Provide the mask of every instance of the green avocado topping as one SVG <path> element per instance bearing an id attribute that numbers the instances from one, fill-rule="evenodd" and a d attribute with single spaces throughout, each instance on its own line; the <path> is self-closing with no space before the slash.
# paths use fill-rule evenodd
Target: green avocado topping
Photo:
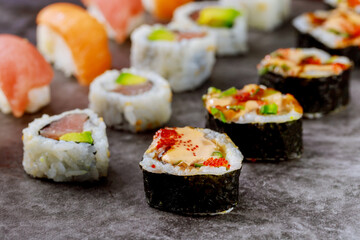
<path id="1" fill-rule="evenodd" d="M 223 158 L 223 154 L 219 151 L 216 151 L 212 153 L 213 158 L 214 157 Z"/>
<path id="2" fill-rule="evenodd" d="M 66 141 L 70 141 L 78 143 L 86 143 L 93 144 L 94 140 L 93 141 L 92 135 L 90 131 L 85 131 L 81 133 L 68 133 L 63 135 L 58 139 L 61 140 Z"/>
<path id="3" fill-rule="evenodd" d="M 277 114 L 278 108 L 277 104 L 273 103 L 271 104 L 269 104 L 261 106 L 260 111 L 261 114 L 266 114 L 264 115 L 273 114 Z"/>
<path id="4" fill-rule="evenodd" d="M 148 80 L 147 79 L 140 76 L 135 75 L 130 73 L 121 73 L 117 79 L 116 78 L 116 83 L 122 85 L 136 85 L 144 83 Z"/>
<path id="5" fill-rule="evenodd" d="M 176 35 L 172 32 L 164 28 L 157 28 L 159 29 L 155 29 L 153 32 L 152 31 L 148 37 L 148 40 L 153 41 L 175 41 L 176 39 Z"/>
<path id="6" fill-rule="evenodd" d="M 196 22 L 200 25 L 206 25 L 212 27 L 219 28 L 223 27 L 224 28 L 231 28 L 233 25 L 236 18 L 242 14 L 238 11 L 234 9 L 230 8 L 226 8 L 208 7 L 200 11 L 199 17 Z"/>

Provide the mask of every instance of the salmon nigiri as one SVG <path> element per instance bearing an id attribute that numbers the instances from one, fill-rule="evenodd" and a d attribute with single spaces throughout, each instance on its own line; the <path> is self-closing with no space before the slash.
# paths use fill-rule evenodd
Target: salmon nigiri
<path id="1" fill-rule="evenodd" d="M 53 77 L 53 71 L 51 67 L 33 45 L 25 39 L 9 34 L 0 34 L 0 111 L 7 113 L 12 112 L 14 116 L 21 117 L 26 112 L 33 113 L 50 102 L 50 90 L 49 85 Z"/>
<path id="2" fill-rule="evenodd" d="M 180 6 L 193 1 L 194 0 L 142 0 L 143 3 L 146 10 L 153 14 L 158 19 L 166 21 L 171 20 L 174 11 Z"/>
<path id="3" fill-rule="evenodd" d="M 124 42 L 129 35 L 133 30 L 144 22 L 144 13 L 142 4 L 140 0 L 81 0 L 87 7 L 88 12 L 104 25 L 107 31 L 109 38 L 114 39 L 119 43 Z"/>
<path id="4" fill-rule="evenodd" d="M 37 17 L 37 44 L 40 51 L 46 58 L 49 61 L 54 63 L 56 67 L 64 71 L 67 76 L 75 75 L 81 85 L 89 85 L 93 79 L 111 67 L 111 57 L 108 45 L 106 32 L 103 26 L 96 19 L 91 16 L 82 8 L 76 5 L 68 3 L 55 3 L 48 6 L 41 10 Z"/>

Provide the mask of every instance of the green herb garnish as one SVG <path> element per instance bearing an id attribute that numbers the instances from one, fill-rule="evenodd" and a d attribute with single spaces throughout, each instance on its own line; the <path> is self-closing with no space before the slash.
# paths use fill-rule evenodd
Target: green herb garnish
<path id="1" fill-rule="evenodd" d="M 220 97 L 231 96 L 236 94 L 237 92 L 236 88 L 235 87 L 231 87 L 233 88 L 230 88 L 226 90 L 220 94 Z"/>
<path id="2" fill-rule="evenodd" d="M 345 32 L 341 32 L 334 29 L 328 29 L 328 31 L 335 34 L 336 35 L 338 35 L 345 38 L 349 38 L 350 36 L 350 34 Z"/>
<path id="3" fill-rule="evenodd" d="M 223 154 L 219 151 L 214 151 L 216 152 L 213 152 L 211 156 L 218 157 L 219 158 L 223 158 Z"/>
<path id="4" fill-rule="evenodd" d="M 221 93 L 221 90 L 217 88 L 213 87 L 209 87 L 208 90 L 208 94 L 217 93 Z"/>
<path id="5" fill-rule="evenodd" d="M 204 166 L 204 165 L 200 163 L 196 163 L 195 162 L 194 167 L 199 168 L 203 166 Z"/>
<path id="6" fill-rule="evenodd" d="M 269 104 L 261 106 L 260 111 L 261 114 L 266 114 L 264 115 L 271 114 L 277 114 L 278 107 L 277 104 L 273 103 L 274 104 Z"/>
<path id="7" fill-rule="evenodd" d="M 240 105 L 229 105 L 231 106 L 227 106 L 227 110 L 228 109 L 235 111 L 243 110 L 246 108 L 244 106 Z"/>
<path id="8" fill-rule="evenodd" d="M 221 121 L 225 123 L 227 122 L 226 118 L 222 111 L 221 111 L 218 109 L 214 107 L 212 107 L 210 111 L 211 111 L 211 114 L 215 117 L 220 118 Z"/>

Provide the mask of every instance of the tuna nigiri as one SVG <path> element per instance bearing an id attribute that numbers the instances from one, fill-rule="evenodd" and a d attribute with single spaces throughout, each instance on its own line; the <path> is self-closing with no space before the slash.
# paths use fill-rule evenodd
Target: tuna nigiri
<path id="1" fill-rule="evenodd" d="M 93 16 L 100 22 L 105 26 L 109 38 L 114 39 L 119 43 L 124 42 L 129 35 L 133 30 L 144 22 L 144 13 L 142 4 L 140 0 L 81 0 L 87 7 L 88 12 Z"/>
<path id="2" fill-rule="evenodd" d="M 143 3 L 146 10 L 153 14 L 158 19 L 167 21 L 171 19 L 174 11 L 180 6 L 193 1 L 194 0 L 142 0 Z"/>
<path id="3" fill-rule="evenodd" d="M 55 3 L 48 6 L 41 10 L 37 17 L 37 44 L 40 51 L 46 58 L 49 62 L 54 62 L 55 66 L 65 72 L 66 76 L 75 75 L 81 85 L 89 85 L 93 79 L 111 67 L 111 57 L 108 45 L 106 32 L 103 26 L 96 19 L 91 16 L 82 8 L 76 5 L 67 3 Z"/>
<path id="4" fill-rule="evenodd" d="M 9 34 L 0 34 L 0 111 L 7 113 L 12 112 L 14 116 L 21 117 L 26 112 L 32 113 L 35 112 L 50 102 L 50 90 L 49 85 L 53 77 L 53 71 L 51 67 L 33 45 L 25 39 Z"/>

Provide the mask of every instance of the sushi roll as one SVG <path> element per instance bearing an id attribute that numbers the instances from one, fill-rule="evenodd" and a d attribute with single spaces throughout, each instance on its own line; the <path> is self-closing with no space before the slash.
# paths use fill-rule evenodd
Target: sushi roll
<path id="1" fill-rule="evenodd" d="M 141 1 L 142 0 L 81 0 L 87 7 L 88 12 L 104 25 L 107 32 L 109 38 L 116 40 L 119 43 L 123 43 L 134 29 L 140 25 L 145 21 L 143 7 Z"/>
<path id="2" fill-rule="evenodd" d="M 308 48 L 300 49 L 291 48 L 287 49 L 279 49 L 266 56 L 257 66 L 260 77 L 259 83 L 278 90 L 284 92 L 292 94 L 299 102 L 303 108 L 305 117 L 310 118 L 318 118 L 331 112 L 336 111 L 346 106 L 349 102 L 349 86 L 352 63 L 347 57 L 333 56 L 321 50 L 313 48 Z"/>
<path id="3" fill-rule="evenodd" d="M 160 20 L 167 21 L 171 20 L 174 11 L 180 6 L 193 1 L 194 0 L 142 0 L 144 6 L 146 10 L 156 17 L 156 18 Z"/>
<path id="4" fill-rule="evenodd" d="M 16 36 L 8 34 L 0 34 L 0 111 L 6 114 L 11 113 L 16 117 L 21 117 L 25 112 L 30 113 L 34 113 L 50 102 L 50 89 L 49 85 L 53 77 L 53 71 L 51 67 L 33 45 L 26 40 Z"/>
<path id="5" fill-rule="evenodd" d="M 220 0 L 220 3 L 226 6 L 245 6 L 247 10 L 248 14 L 248 23 L 251 28 L 268 31 L 271 31 L 282 24 L 285 20 L 289 18 L 290 14 L 291 4 L 291 0 Z"/>
<path id="6" fill-rule="evenodd" d="M 208 118 L 205 127 L 228 134 L 229 136 L 239 148 L 246 159 L 252 161 L 264 161 L 296 159 L 301 157 L 303 147 L 302 140 L 302 117 L 303 109 L 294 97 L 290 94 L 285 95 L 278 91 L 261 85 L 250 84 L 239 90 L 234 87 L 224 91 L 211 87 L 203 98 L 204 105 L 208 113 Z"/>
<path id="7" fill-rule="evenodd" d="M 173 91 L 180 92 L 194 89 L 202 84 L 211 74 L 215 61 L 216 42 L 214 36 L 206 31 L 201 29 L 184 29 L 160 25 L 149 26 L 144 25 L 134 31 L 131 37 L 132 42 L 131 51 L 131 65 L 136 68 L 153 71 L 158 73 L 168 81 Z"/>
<path id="8" fill-rule="evenodd" d="M 232 7 L 228 7 L 220 5 L 218 3 L 210 1 L 205 1 L 203 2 L 189 3 L 178 8 L 175 12 L 172 24 L 176 26 L 198 28 L 211 32 L 216 37 L 217 45 L 217 55 L 235 55 L 247 52 L 247 18 L 243 9 Z"/>
<path id="9" fill-rule="evenodd" d="M 170 119 L 171 113 L 171 109 L 172 95 L 170 87 L 167 81 L 157 74 L 152 72 L 142 71 L 133 68 L 120 71 L 116 70 L 107 71 L 96 79 L 90 86 L 89 100 L 90 104 L 89 107 L 104 118 L 105 123 L 109 126 L 119 129 L 128 130 L 134 132 L 143 131 L 159 127 L 166 123 Z"/>
<path id="10" fill-rule="evenodd" d="M 297 46 L 305 48 L 315 47 L 326 51 L 332 55 L 348 56 L 356 65 L 360 65 L 360 50 L 359 46 L 360 36 L 360 15 L 353 11 L 347 9 L 339 8 L 331 11 L 317 11 L 309 13 L 304 13 L 293 20 L 293 24 L 296 30 L 297 35 Z"/>
<path id="11" fill-rule="evenodd" d="M 360 1 L 358 0 L 324 0 L 324 2 L 329 8 L 334 9 L 334 8 L 343 7 L 348 8 L 357 12 L 360 13 Z"/>
<path id="12" fill-rule="evenodd" d="M 68 76 L 75 75 L 81 85 L 89 85 L 93 79 L 111 67 L 111 57 L 108 45 L 108 41 L 105 29 L 97 20 L 89 15 L 86 11 L 77 5 L 66 3 L 54 3 L 46 7 L 40 11 L 37 17 L 37 45 L 39 50 L 45 57 L 48 61 L 54 63 L 55 67 L 63 71 Z"/>
<path id="13" fill-rule="evenodd" d="M 26 173 L 36 178 L 44 178 L 51 179 L 57 182 L 76 181 L 88 181 L 97 180 L 101 177 L 107 176 L 107 172 L 109 161 L 108 141 L 107 140 L 105 125 L 102 119 L 97 116 L 94 112 L 88 109 L 82 110 L 76 109 L 76 110 L 65 112 L 59 115 L 53 116 L 44 115 L 30 123 L 28 127 L 23 130 L 24 155 L 22 164 Z"/>
<path id="14" fill-rule="evenodd" d="M 144 188 L 147 201 L 150 206 L 161 210 L 186 215 L 213 215 L 227 213 L 231 211 L 238 203 L 238 199 L 239 177 L 242 165 L 243 156 L 227 135 L 207 129 L 184 127 L 182 128 L 165 128 L 157 131 L 150 146 L 146 151 L 140 164 L 143 173 L 144 183 Z"/>

